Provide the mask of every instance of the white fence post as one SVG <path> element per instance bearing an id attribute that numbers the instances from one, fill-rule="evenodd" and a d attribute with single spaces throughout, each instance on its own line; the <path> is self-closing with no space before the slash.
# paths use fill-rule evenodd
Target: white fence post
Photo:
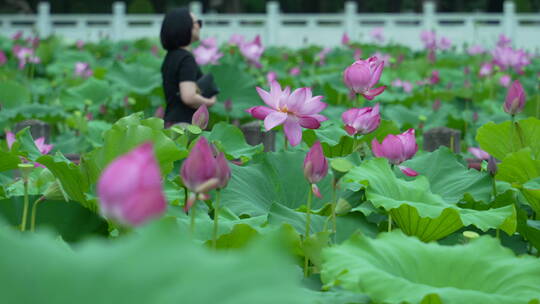
<path id="1" fill-rule="evenodd" d="M 203 10 L 202 8 L 202 4 L 200 2 L 196 1 L 189 3 L 189 8 L 191 12 L 197 16 L 197 18 L 201 18 Z"/>
<path id="2" fill-rule="evenodd" d="M 281 26 L 280 17 L 279 7 L 279 3 L 274 1 L 269 1 L 266 6 L 267 18 L 266 22 L 267 42 L 268 45 L 277 45 L 277 34 Z"/>
<path id="3" fill-rule="evenodd" d="M 50 4 L 47 2 L 40 2 L 38 6 L 38 11 L 37 22 L 36 26 L 38 34 L 40 38 L 45 38 L 51 35 L 52 29 L 51 19 L 50 14 Z"/>
<path id="4" fill-rule="evenodd" d="M 504 2 L 503 13 L 503 19 L 504 33 L 507 37 L 511 37 L 515 42 L 514 35 L 514 31 L 516 23 L 515 13 L 516 11 L 515 7 L 515 3 L 512 1 L 508 0 Z"/>
<path id="5" fill-rule="evenodd" d="M 357 11 L 357 2 L 348 1 L 346 2 L 345 3 L 345 22 L 344 20 L 345 29 L 344 29 L 348 36 L 353 40 L 357 40 L 356 34 L 357 34 L 356 28 L 358 27 L 358 24 L 355 24 L 355 22 Z"/>
<path id="6" fill-rule="evenodd" d="M 113 18 L 112 27 L 113 25 L 112 34 L 112 39 L 115 41 L 120 41 L 124 33 L 124 31 L 126 27 L 126 6 L 124 2 L 114 2 L 113 5 Z"/>
<path id="7" fill-rule="evenodd" d="M 435 18 L 435 13 L 436 9 L 435 4 L 433 1 L 425 1 L 423 4 L 423 28 L 426 30 L 435 30 L 436 25 Z"/>

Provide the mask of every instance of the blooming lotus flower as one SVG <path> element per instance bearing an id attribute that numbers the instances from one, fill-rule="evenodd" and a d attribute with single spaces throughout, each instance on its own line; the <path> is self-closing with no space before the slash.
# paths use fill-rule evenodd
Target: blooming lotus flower
<path id="1" fill-rule="evenodd" d="M 346 132 L 350 135 L 354 135 L 358 133 L 363 135 L 371 133 L 379 127 L 381 119 L 379 112 L 379 104 L 377 104 L 373 107 L 355 108 L 348 110 L 342 114 L 342 119 L 345 125 Z"/>
<path id="2" fill-rule="evenodd" d="M 491 63 L 487 62 L 481 65 L 479 72 L 479 76 L 484 77 L 491 75 L 491 74 L 493 70 L 493 66 Z"/>
<path id="3" fill-rule="evenodd" d="M 475 147 L 469 147 L 468 150 L 470 153 L 478 159 L 483 160 L 488 160 L 490 156 L 487 152 L 479 148 Z"/>
<path id="4" fill-rule="evenodd" d="M 512 80 L 510 75 L 506 74 L 503 74 L 499 79 L 499 84 L 504 87 L 508 87 L 510 84 Z"/>
<path id="5" fill-rule="evenodd" d="M 447 50 L 451 48 L 452 43 L 450 39 L 446 37 L 441 37 L 441 38 L 438 45 L 439 49 L 443 50 Z"/>
<path id="6" fill-rule="evenodd" d="M 45 139 L 44 137 L 40 137 L 36 139 L 35 138 L 34 143 L 41 154 L 47 154 L 51 151 L 54 146 L 55 145 L 49 144 L 45 144 Z M 15 133 L 7 131 L 9 132 L 6 132 L 6 140 L 9 150 L 12 146 L 16 139 Z"/>
<path id="7" fill-rule="evenodd" d="M 350 39 L 347 33 L 344 33 L 342 36 L 341 40 L 341 44 L 346 46 L 349 45 L 350 41 Z"/>
<path id="8" fill-rule="evenodd" d="M 210 37 L 205 39 L 204 38 L 201 42 L 201 46 L 202 45 L 208 48 L 217 48 L 217 41 L 216 37 Z"/>
<path id="9" fill-rule="evenodd" d="M 326 176 L 328 172 L 328 162 L 324 155 L 322 147 L 319 141 L 316 141 L 307 154 L 305 158 L 303 167 L 304 169 L 304 176 L 309 182 L 312 186 L 312 190 L 314 194 L 318 197 L 322 197 L 318 188 L 316 184 Z"/>
<path id="10" fill-rule="evenodd" d="M 381 43 L 383 43 L 385 39 L 384 36 L 384 28 L 382 27 L 377 27 L 371 30 L 370 35 L 374 41 Z"/>
<path id="11" fill-rule="evenodd" d="M 413 88 L 413 84 L 412 83 L 408 81 L 404 81 L 400 79 L 395 79 L 397 80 L 392 81 L 391 85 L 394 87 L 399 88 L 401 88 L 405 91 L 403 92 L 409 93 L 411 92 Z"/>
<path id="12" fill-rule="evenodd" d="M 413 157 L 416 153 L 418 149 L 418 146 L 416 142 L 414 129 L 410 129 L 403 133 L 396 135 L 389 134 L 380 145 L 376 138 L 372 142 L 372 148 L 373 154 L 377 157 L 387 158 L 391 164 L 399 166 L 400 170 L 405 174 L 409 176 L 414 176 L 419 175 L 414 170 L 400 165 L 403 162 Z"/>
<path id="13" fill-rule="evenodd" d="M 498 65 L 502 70 L 512 68 L 518 73 L 522 73 L 523 68 L 529 64 L 530 64 L 530 60 L 529 56 L 525 51 L 521 50 L 515 50 L 510 47 L 497 47 L 492 51 L 493 60 L 494 64 Z"/>
<path id="14" fill-rule="evenodd" d="M 19 60 L 19 69 L 23 69 L 26 65 L 28 62 L 36 64 L 40 62 L 40 58 L 36 56 L 35 57 L 34 51 L 33 49 L 24 47 L 21 47 L 17 45 L 13 47 L 13 52 L 18 60 Z"/>
<path id="15" fill-rule="evenodd" d="M 480 45 L 471 45 L 473 46 L 469 47 L 467 51 L 469 55 L 476 55 L 484 53 L 485 51 L 484 47 L 483 47 Z"/>
<path id="16" fill-rule="evenodd" d="M 288 87 L 283 90 L 278 82 L 272 82 L 270 92 L 265 91 L 257 86 L 256 90 L 268 107 L 264 106 L 256 106 L 245 110 L 257 119 L 264 120 L 264 124 L 267 131 L 279 125 L 283 124 L 286 138 L 293 147 L 300 143 L 302 136 L 302 128 L 316 129 L 320 127 L 320 123 L 328 119 L 324 115 L 317 114 L 326 108 L 327 104 L 320 101 L 323 97 L 321 96 L 312 96 L 311 88 L 301 88 L 297 89 L 291 93 Z"/>
<path id="17" fill-rule="evenodd" d="M 503 34 L 500 34 L 497 42 L 497 46 L 500 47 L 510 47 L 511 43 L 512 42 L 510 38 Z"/>
<path id="18" fill-rule="evenodd" d="M 93 72 L 90 67 L 88 63 L 84 62 L 76 62 L 75 65 L 75 69 L 74 73 L 75 75 L 80 77 L 87 78 L 93 75 Z"/>
<path id="19" fill-rule="evenodd" d="M 220 50 L 216 47 L 207 47 L 203 45 L 201 45 L 196 48 L 193 51 L 197 64 L 202 65 L 214 64 L 218 64 L 218 60 L 224 55 L 218 51 Z"/>
<path id="20" fill-rule="evenodd" d="M 7 61 L 7 57 L 3 51 L 0 51 L 0 66 L 4 65 Z"/>
<path id="21" fill-rule="evenodd" d="M 430 49 L 433 50 L 437 48 L 437 44 L 436 35 L 434 31 L 422 31 L 420 35 L 421 41 L 423 42 L 426 49 Z"/>
<path id="22" fill-rule="evenodd" d="M 207 127 L 209 118 L 209 113 L 207 108 L 206 105 L 201 105 L 195 112 L 192 117 L 192 124 L 197 126 L 201 129 L 203 130 Z"/>
<path id="23" fill-rule="evenodd" d="M 260 61 L 260 57 L 261 57 L 264 51 L 264 47 L 262 45 L 259 34 L 258 34 L 252 42 L 246 42 L 241 44 L 240 47 L 240 51 L 245 58 L 254 65 L 259 68 L 261 67 Z"/>
<path id="24" fill-rule="evenodd" d="M 164 194 L 162 190 L 161 177 L 159 166 L 154 154 L 152 142 L 146 142 L 127 153 L 117 158 L 105 168 L 97 184 L 97 191 L 99 199 L 100 213 L 105 217 L 117 221 L 123 225 L 132 226 L 138 226 L 153 218 L 158 217 L 165 212 L 167 205 Z"/>
<path id="25" fill-rule="evenodd" d="M 355 62 L 344 71 L 344 81 L 346 85 L 350 90 L 352 94 L 356 93 L 360 94 L 370 101 L 385 90 L 386 86 L 383 86 L 373 89 L 372 88 L 379 80 L 385 64 L 376 57 L 371 57 L 367 60 L 359 60 Z"/>
<path id="26" fill-rule="evenodd" d="M 295 76 L 299 75 L 301 71 L 299 67 L 296 67 L 292 68 L 289 72 L 289 73 L 291 76 Z"/>
<path id="27" fill-rule="evenodd" d="M 228 42 L 229 42 L 229 44 L 235 45 L 239 46 L 243 44 L 245 40 L 245 37 L 239 34 L 232 34 L 230 38 Z"/>
<path id="28" fill-rule="evenodd" d="M 507 95 L 505 99 L 504 108 L 503 106 L 505 112 L 513 116 L 522 111 L 525 105 L 526 99 L 524 90 L 519 80 L 515 80 L 512 84 L 508 91 Z"/>

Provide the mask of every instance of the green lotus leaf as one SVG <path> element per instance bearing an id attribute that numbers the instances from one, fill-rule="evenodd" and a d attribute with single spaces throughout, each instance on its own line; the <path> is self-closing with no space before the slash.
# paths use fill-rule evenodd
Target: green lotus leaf
<path id="1" fill-rule="evenodd" d="M 137 94 L 148 94 L 154 89 L 161 86 L 161 75 L 152 69 L 138 64 L 128 64 L 119 62 L 115 62 L 114 64 L 105 77 L 114 84 L 118 84 L 129 92 L 133 92 Z"/>
<path id="2" fill-rule="evenodd" d="M 510 304 L 531 303 L 540 300 L 540 286 L 537 281 L 540 276 L 540 260 L 529 256 L 516 257 L 510 250 L 502 247 L 497 240 L 488 236 L 483 236 L 465 245 L 443 246 L 436 243 L 425 244 L 413 237 L 407 237 L 399 231 L 381 234 L 376 240 L 356 234 L 347 242 L 324 250 L 321 278 L 327 287 L 339 285 L 348 290 L 367 294 L 377 303 L 437 303 L 452 304 L 475 303 Z"/>
<path id="3" fill-rule="evenodd" d="M 387 161 L 379 158 L 366 161 L 358 167 L 352 169 L 342 178 L 346 188 L 356 191 L 365 187 L 367 199 L 376 207 L 381 207 L 390 212 L 392 219 L 396 221 L 401 229 L 408 234 L 417 236 L 424 241 L 436 240 L 448 235 L 464 226 L 473 225 L 484 231 L 489 229 L 499 228 L 511 235 L 516 231 L 516 215 L 513 205 L 481 211 L 461 208 L 451 202 L 447 202 L 439 195 L 433 193 L 430 189 L 430 183 L 426 177 L 420 176 L 411 182 L 396 178 Z"/>
<path id="4" fill-rule="evenodd" d="M 249 159 L 255 154 L 262 152 L 264 148 L 262 144 L 254 146 L 247 144 L 242 131 L 233 125 L 224 122 L 220 122 L 213 127 L 211 132 L 208 135 L 208 140 L 218 145 L 226 154 L 232 158 L 239 158 L 243 157 Z"/>
<path id="5" fill-rule="evenodd" d="M 530 118 L 516 122 L 513 128 L 510 120 L 499 124 L 489 122 L 478 129 L 476 138 L 481 148 L 493 156 L 498 159 L 504 159 L 507 154 L 518 151 L 529 146 L 535 159 L 540 159 L 540 120 L 531 116 Z"/>
<path id="6" fill-rule="evenodd" d="M 447 202 L 456 203 L 460 201 L 467 192 L 477 200 L 489 201 L 492 189 L 492 184 L 491 177 L 487 173 L 469 169 L 462 163 L 461 159 L 446 147 L 442 147 L 433 152 L 426 153 L 404 163 L 404 166 L 412 168 L 420 174 L 428 178 L 432 192 L 439 195 Z"/>
<path id="7" fill-rule="evenodd" d="M 0 103 L 3 109 L 8 109 L 16 107 L 22 104 L 30 103 L 31 99 L 31 93 L 28 88 L 16 81 L 12 80 L 4 80 L 0 82 Z"/>

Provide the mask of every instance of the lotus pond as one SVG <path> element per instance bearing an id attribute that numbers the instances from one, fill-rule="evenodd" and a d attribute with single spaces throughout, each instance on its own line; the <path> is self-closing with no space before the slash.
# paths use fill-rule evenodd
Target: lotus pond
<path id="1" fill-rule="evenodd" d="M 427 47 L 419 52 L 394 44 L 361 44 L 344 37 L 342 45 L 330 49 L 313 46 L 295 50 L 263 46 L 258 38 L 251 41 L 238 36 L 219 46 L 214 39 L 205 39 L 193 51 L 204 72 L 212 73 L 220 89 L 215 106 L 199 109 L 191 125 L 163 128 L 164 97 L 159 69 L 165 53 L 155 40 L 82 42 L 68 43 L 57 36 L 42 40 L 21 35 L 0 38 L 0 267 L 0 287 L 2 303 L 452 303 L 540 303 L 540 57 L 512 47 L 512 41 L 502 35 L 496 46 L 452 46 L 449 40 L 426 31 L 419 36 Z M 246 123 L 270 138 L 267 146 L 247 144 L 243 130 Z M 49 130 L 44 138 L 19 123 L 36 119 Z M 454 132 L 434 147 L 428 134 L 435 129 Z"/>

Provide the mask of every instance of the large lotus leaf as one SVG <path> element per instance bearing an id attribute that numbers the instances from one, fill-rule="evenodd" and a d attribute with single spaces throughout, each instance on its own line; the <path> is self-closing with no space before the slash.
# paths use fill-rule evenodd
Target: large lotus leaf
<path id="1" fill-rule="evenodd" d="M 372 202 L 375 207 L 381 207 L 390 212 L 393 218 L 402 230 L 411 235 L 416 235 L 424 241 L 436 240 L 450 234 L 463 226 L 473 225 L 485 231 L 491 228 L 499 228 L 512 235 L 516 228 L 516 219 L 515 210 L 512 205 L 482 211 L 460 208 L 456 205 L 446 201 L 439 195 L 435 194 L 431 191 L 428 179 L 421 175 L 411 182 L 396 178 L 387 161 L 379 158 L 366 161 L 358 167 L 351 169 L 342 179 L 346 187 L 354 191 L 366 187 L 366 198 Z"/>
<path id="2" fill-rule="evenodd" d="M 540 120 L 530 116 L 530 118 L 516 122 L 513 128 L 510 120 L 499 124 L 490 122 L 478 129 L 476 138 L 482 149 L 499 159 L 504 159 L 507 154 L 518 151 L 529 146 L 535 159 L 540 159 Z"/>
<path id="3" fill-rule="evenodd" d="M 418 239 L 396 232 L 382 234 L 377 240 L 362 236 L 355 236 L 343 244 L 324 250 L 323 255 L 324 262 L 321 277 L 323 282 L 329 286 L 340 285 L 349 290 L 364 293 L 377 302 L 390 303 L 438 303 L 451 304 L 474 303 L 512 304 L 533 302 L 540 299 L 540 287 L 537 283 L 540 272 L 540 261 L 530 256 L 517 257 L 508 249 L 501 246 L 498 240 L 485 236 L 465 245 L 443 246 L 436 243 L 422 243 Z M 435 301 L 430 302 L 425 297 Z"/>
<path id="4" fill-rule="evenodd" d="M 18 156 L 13 154 L 9 152 L 0 151 L 0 172 L 16 169 L 18 168 L 18 164 L 20 163 L 20 159 Z"/>
<path id="5" fill-rule="evenodd" d="M 220 90 L 220 93 L 216 96 L 219 102 L 214 106 L 210 110 L 224 116 L 227 113 L 224 107 L 224 102 L 227 100 L 231 100 L 232 104 L 232 109 L 230 113 L 231 117 L 236 118 L 246 118 L 250 115 L 244 111 L 248 108 L 257 105 L 264 105 L 264 103 L 257 93 L 255 88 L 256 84 L 254 78 L 247 73 L 240 71 L 238 66 L 231 64 L 219 64 L 211 67 L 209 71 L 213 76 L 216 84 Z"/>
<path id="6" fill-rule="evenodd" d="M 442 147 L 435 151 L 424 154 L 404 163 L 404 165 L 413 169 L 423 176 L 428 178 L 432 192 L 440 195 L 446 202 L 456 203 L 460 201 L 467 192 L 477 200 L 481 200 L 487 202 L 490 198 L 492 187 L 491 177 L 486 173 L 468 169 L 460 160 L 460 157 L 451 152 L 447 147 Z"/>
<path id="7" fill-rule="evenodd" d="M 164 134 L 163 126 L 163 122 L 156 118 L 142 119 L 142 113 L 136 113 L 118 120 L 109 130 L 104 133 L 104 143 L 102 147 L 95 150 L 84 157 L 86 163 L 91 172 L 100 172 L 110 162 L 119 156 L 128 152 L 142 143 L 148 141 L 152 141 L 154 145 L 154 152 L 163 175 L 167 174 L 172 170 L 174 161 L 178 160 L 186 156 L 186 152 L 179 149 L 173 141 Z M 96 174 L 91 174 L 90 185 L 96 181 Z"/>
<path id="8" fill-rule="evenodd" d="M 523 194 L 537 214 L 540 214 L 540 177 L 538 177 L 524 184 L 522 189 L 521 190 Z"/>
<path id="9" fill-rule="evenodd" d="M 60 120 L 61 120 L 67 116 L 67 114 L 63 107 L 58 105 L 52 105 L 44 104 L 33 103 L 29 104 L 21 104 L 14 108 L 7 109 L 3 109 L 0 113 L 0 124 L 4 121 L 18 121 L 26 119 L 35 118 L 47 122 L 51 123 L 55 123 Z"/>
<path id="10" fill-rule="evenodd" d="M 254 216 L 267 214 L 274 202 L 285 206 L 294 209 L 306 204 L 310 187 L 303 174 L 303 162 L 306 155 L 304 151 L 298 151 L 278 152 L 259 154 L 250 162 L 244 166 L 231 165 L 232 177 L 228 185 L 222 192 L 222 200 L 233 212 L 239 215 L 244 214 Z M 314 197 L 312 208 L 317 209 L 322 207 L 324 202 L 330 201 L 331 195 L 330 176 L 328 176 L 317 184 L 324 199 Z"/>
<path id="11" fill-rule="evenodd" d="M 224 122 L 220 122 L 213 127 L 212 131 L 208 134 L 207 138 L 215 144 L 230 157 L 235 158 L 242 158 L 250 159 L 254 154 L 262 152 L 264 148 L 261 144 L 254 146 L 252 146 L 246 143 L 244 136 L 241 130 L 230 124 Z"/>
<path id="12" fill-rule="evenodd" d="M 0 230 L 0 242 L 4 245 L 0 255 L 2 298 L 6 303 L 38 303 L 46 301 L 60 304 L 72 303 L 75 298 L 79 304 L 96 303 L 221 303 L 225 304 L 278 303 L 313 303 L 315 298 L 300 286 L 301 275 L 288 259 L 278 238 L 256 243 L 246 249 L 230 252 L 213 252 L 185 239 L 185 232 L 174 229 L 175 225 L 162 223 L 113 242 L 107 241 L 86 241 L 72 250 L 50 236 L 39 233 L 25 237 L 6 229 Z M 28 286 L 32 286 L 32 292 L 28 292 Z"/>
<path id="13" fill-rule="evenodd" d="M 61 102 L 64 107 L 69 106 L 70 108 L 83 109 L 88 101 L 94 104 L 100 104 L 104 103 L 111 98 L 111 91 L 110 86 L 106 81 L 97 79 L 93 77 L 91 77 L 77 87 L 70 88 L 66 90 L 65 94 L 61 95 Z"/>
<path id="14" fill-rule="evenodd" d="M 10 109 L 29 102 L 31 97 L 31 92 L 23 85 L 18 82 L 11 80 L 0 81 L 0 105 L 2 105 L 2 109 Z"/>
<path id="15" fill-rule="evenodd" d="M 149 93 L 154 89 L 161 86 L 161 76 L 159 72 L 141 65 L 135 64 L 127 64 L 119 62 L 116 62 L 106 75 L 106 78 L 112 82 L 121 86 L 128 91 L 143 95 Z"/>

